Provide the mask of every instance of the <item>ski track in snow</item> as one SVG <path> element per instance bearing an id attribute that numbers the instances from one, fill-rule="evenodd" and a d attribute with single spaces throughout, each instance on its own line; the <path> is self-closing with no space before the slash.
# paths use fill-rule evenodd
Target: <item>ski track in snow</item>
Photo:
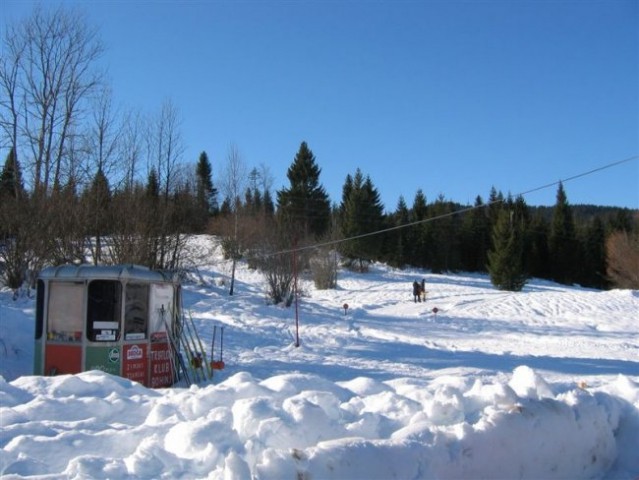
<path id="1" fill-rule="evenodd" d="M 260 371 L 280 373 L 292 369 L 313 373 L 313 364 L 334 364 L 337 378 L 344 379 L 354 375 L 381 374 L 423 377 L 431 375 L 433 369 L 461 367 L 479 371 L 493 372 L 509 365 L 530 364 L 540 370 L 563 370 L 571 374 L 594 375 L 611 371 L 629 374 L 637 374 L 637 365 L 626 360 L 635 350 L 639 359 L 639 336 L 631 318 L 627 314 L 628 295 L 639 312 L 639 298 L 625 291 L 604 292 L 558 286 L 550 282 L 536 281 L 526 286 L 522 294 L 496 291 L 484 275 L 437 275 L 414 271 L 396 271 L 383 266 L 376 266 L 367 275 L 344 271 L 335 290 L 313 291 L 313 301 L 307 301 L 305 292 L 313 290 L 309 280 L 300 281 L 301 298 L 298 303 L 300 349 L 288 348 L 295 342 L 296 332 L 291 309 L 268 305 L 257 273 L 236 284 L 237 298 L 205 291 L 198 293 L 207 297 L 200 305 L 210 310 L 216 302 L 223 302 L 223 316 L 198 309 L 198 301 L 187 302 L 203 339 L 210 343 L 212 322 L 226 326 L 226 334 L 233 332 L 225 347 L 225 355 L 243 364 L 260 364 Z M 411 281 L 426 279 L 427 298 L 425 303 L 413 303 Z M 251 351 L 237 351 L 233 344 L 233 337 L 238 345 L 255 345 Z M 250 319 L 258 314 L 261 318 L 259 327 L 254 326 Z M 599 331 L 606 331 L 605 339 L 600 338 Z M 519 334 L 523 329 L 528 333 L 523 337 Z"/>

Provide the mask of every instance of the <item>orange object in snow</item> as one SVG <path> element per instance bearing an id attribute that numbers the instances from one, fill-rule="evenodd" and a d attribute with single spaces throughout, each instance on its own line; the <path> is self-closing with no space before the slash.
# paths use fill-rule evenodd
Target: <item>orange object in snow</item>
<path id="1" fill-rule="evenodd" d="M 224 369 L 225 365 L 224 361 L 220 360 L 218 361 L 214 361 L 210 362 L 211 369 L 216 370 L 220 370 Z"/>

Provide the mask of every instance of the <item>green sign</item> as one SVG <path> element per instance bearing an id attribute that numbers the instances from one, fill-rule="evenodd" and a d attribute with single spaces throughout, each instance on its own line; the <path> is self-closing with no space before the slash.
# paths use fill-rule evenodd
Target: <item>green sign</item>
<path id="1" fill-rule="evenodd" d="M 120 375 L 121 356 L 120 347 L 105 346 L 103 347 L 87 347 L 85 354 L 85 370 L 100 370 L 115 375 Z"/>

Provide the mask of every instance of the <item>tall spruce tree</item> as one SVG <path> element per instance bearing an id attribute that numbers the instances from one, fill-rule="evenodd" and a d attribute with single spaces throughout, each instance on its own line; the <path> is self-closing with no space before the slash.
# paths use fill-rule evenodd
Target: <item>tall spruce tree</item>
<path id="1" fill-rule="evenodd" d="M 497 220 L 493 230 L 493 247 L 488 253 L 488 268 L 492 284 L 500 290 L 515 291 L 520 291 L 526 283 L 527 277 L 524 268 L 524 260 L 523 255 L 524 251 L 523 230 L 521 220 L 516 217 L 514 210 L 505 208 L 499 212 Z"/>
<path id="2" fill-rule="evenodd" d="M 341 247 L 342 253 L 348 258 L 358 262 L 360 271 L 365 270 L 367 263 L 380 257 L 382 243 L 378 236 L 366 236 L 359 238 L 354 238 L 381 230 L 384 221 L 383 208 L 379 194 L 369 176 L 365 178 L 359 167 L 352 178 L 348 176 L 343 190 L 344 194 L 340 207 L 341 215 L 341 230 L 344 237 L 352 239 L 343 243 Z"/>
<path id="3" fill-rule="evenodd" d="M 153 269 L 158 268 L 159 242 L 159 238 L 161 234 L 160 203 L 160 184 L 158 175 L 156 169 L 152 168 L 148 174 L 144 199 L 145 205 L 144 214 L 142 219 L 144 235 L 147 241 L 144 250 L 143 257 L 144 259 L 143 264 Z"/>
<path id="4" fill-rule="evenodd" d="M 218 193 L 217 189 L 214 187 L 212 179 L 212 167 L 207 154 L 204 150 L 200 155 L 196 168 L 196 176 L 197 180 L 196 191 L 198 207 L 202 212 L 205 223 L 209 216 L 217 214 L 219 210 L 217 197 Z"/>
<path id="5" fill-rule="evenodd" d="M 569 204 L 562 184 L 560 181 L 557 192 L 556 200 L 551 223 L 549 241 L 549 251 L 551 276 L 554 281 L 565 284 L 569 284 L 577 281 L 578 272 L 577 261 L 577 252 L 578 245 L 576 237 L 575 228 L 571 206 Z"/>
<path id="6" fill-rule="evenodd" d="M 281 221 L 295 232 L 301 232 L 302 238 L 319 238 L 327 232 L 330 222 L 330 203 L 328 195 L 319 180 L 321 171 L 312 152 L 306 142 L 302 142 L 293 162 L 287 171 L 290 187 L 277 192 L 278 215 Z"/>

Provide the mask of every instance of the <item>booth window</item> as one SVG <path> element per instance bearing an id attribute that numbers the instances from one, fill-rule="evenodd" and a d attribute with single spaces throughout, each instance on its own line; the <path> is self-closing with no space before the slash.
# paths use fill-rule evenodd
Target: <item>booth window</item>
<path id="1" fill-rule="evenodd" d="M 89 283 L 88 290 L 87 321 L 87 338 L 92 341 L 101 342 L 115 341 L 119 339 L 120 335 L 120 323 L 122 300 L 122 286 L 119 281 L 107 280 L 94 280 Z"/>
<path id="2" fill-rule="evenodd" d="M 47 338 L 51 340 L 69 342 L 81 341 L 82 324 L 84 303 L 84 284 L 81 282 L 76 283 L 62 282 L 50 282 L 48 290 L 49 292 L 47 330 Z"/>
<path id="3" fill-rule="evenodd" d="M 144 284 L 128 283 L 126 286 L 124 337 L 125 340 L 141 340 L 146 338 L 148 322 L 149 302 L 149 284 Z"/>
<path id="4" fill-rule="evenodd" d="M 42 337 L 43 332 L 44 318 L 44 304 L 45 284 L 43 280 L 37 280 L 36 301 L 36 314 L 35 335 L 35 339 L 38 340 Z"/>

